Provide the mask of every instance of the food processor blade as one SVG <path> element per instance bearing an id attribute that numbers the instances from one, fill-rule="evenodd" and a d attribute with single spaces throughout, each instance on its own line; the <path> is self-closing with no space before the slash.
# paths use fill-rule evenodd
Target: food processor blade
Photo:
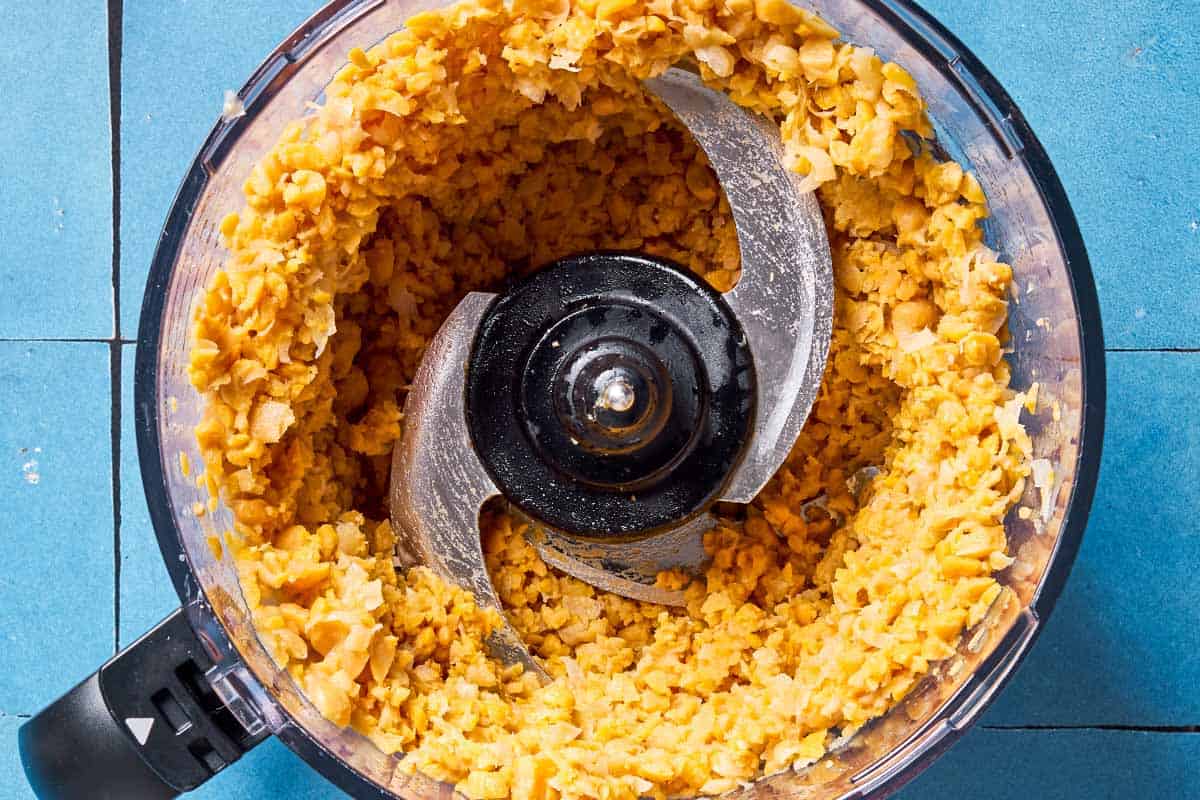
<path id="1" fill-rule="evenodd" d="M 821 211 L 814 193 L 802 189 L 802 177 L 786 167 L 778 127 L 736 105 L 725 94 L 706 88 L 694 74 L 676 67 L 645 83 L 687 128 L 708 157 L 729 202 L 739 242 L 742 269 L 738 284 L 724 296 L 741 323 L 758 369 L 758 411 L 748 452 L 727 486 L 722 500 L 749 504 L 784 461 L 808 415 L 819 388 L 829 350 L 833 316 L 833 280 L 830 251 Z"/>
<path id="2" fill-rule="evenodd" d="M 831 336 L 833 285 L 830 251 L 820 210 L 813 192 L 804 191 L 800 177 L 785 166 L 778 128 L 733 103 L 725 94 L 709 88 L 692 72 L 673 67 L 645 84 L 687 128 L 708 157 L 730 204 L 741 253 L 741 278 L 735 287 L 721 297 L 741 327 L 737 334 L 757 367 L 741 379 L 754 394 L 752 419 L 742 449 L 714 500 L 749 503 L 786 458 L 811 408 L 823 374 Z M 504 610 L 486 569 L 480 538 L 480 510 L 490 498 L 505 494 L 479 452 L 468 421 L 468 362 L 495 295 L 472 293 L 460 303 L 431 342 L 407 399 L 403 437 L 394 451 L 391 480 L 391 516 L 402 566 L 426 565 L 447 579 L 472 591 L 481 604 Z M 703 538 L 717 520 L 702 508 L 644 536 L 609 539 L 572 535 L 529 516 L 525 535 L 546 563 L 605 591 L 647 602 L 677 606 L 685 604 L 683 589 L 658 585 L 658 575 L 666 570 L 696 577 L 708 563 Z M 495 636 L 494 647 L 505 660 L 541 672 L 513 629 L 505 625 Z"/>
<path id="3" fill-rule="evenodd" d="M 500 493 L 474 451 L 465 422 L 463 371 L 478 324 L 495 295 L 472 292 L 455 308 L 430 343 L 408 395 L 404 435 L 394 450 L 390 486 L 390 512 L 397 543 L 396 554 L 402 568 L 423 564 L 445 578 L 473 592 L 478 603 L 504 612 L 485 565 L 480 538 L 479 515 L 484 502 Z M 490 646 L 506 663 L 522 663 L 528 670 L 541 671 L 515 632 L 506 624 L 493 633 Z"/>
<path id="4" fill-rule="evenodd" d="M 526 536 L 546 563 L 600 589 L 637 600 L 669 606 L 683 606 L 686 602 L 684 590 L 658 586 L 658 575 L 665 571 L 676 571 L 691 575 L 697 574 L 708 560 L 704 546 L 704 535 L 718 523 L 711 514 L 705 513 L 659 535 L 639 541 L 628 542 L 582 541 L 543 526 L 529 525 Z"/>

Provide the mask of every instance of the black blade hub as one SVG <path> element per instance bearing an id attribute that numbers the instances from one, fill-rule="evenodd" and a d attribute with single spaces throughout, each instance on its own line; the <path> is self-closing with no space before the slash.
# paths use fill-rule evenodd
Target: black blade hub
<path id="1" fill-rule="evenodd" d="M 633 538 L 658 532 L 706 509 L 717 497 L 744 452 L 754 415 L 754 366 L 740 325 L 720 295 L 673 262 L 640 254 L 594 253 L 562 259 L 534 273 L 494 302 L 479 327 L 467 373 L 467 421 L 474 444 L 484 464 L 508 499 L 529 515 L 561 531 L 594 538 Z"/>

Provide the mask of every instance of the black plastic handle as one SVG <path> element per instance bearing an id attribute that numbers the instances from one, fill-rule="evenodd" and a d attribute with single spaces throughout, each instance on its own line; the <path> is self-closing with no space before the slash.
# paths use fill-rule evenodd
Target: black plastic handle
<path id="1" fill-rule="evenodd" d="M 19 748 L 24 771 L 39 800 L 165 800 L 195 788 L 240 757 L 268 734 L 249 735 L 214 692 L 205 675 L 212 664 L 181 608 L 22 726 L 19 732 Z"/>

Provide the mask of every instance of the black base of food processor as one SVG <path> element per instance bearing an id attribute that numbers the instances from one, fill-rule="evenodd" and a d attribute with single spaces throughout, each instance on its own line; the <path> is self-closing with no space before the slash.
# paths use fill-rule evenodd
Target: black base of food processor
<path id="1" fill-rule="evenodd" d="M 19 734 L 20 759 L 32 789 L 41 800 L 103 799 L 167 800 L 195 788 L 226 767 L 266 737 L 265 730 L 251 735 L 217 696 L 205 674 L 212 665 L 181 608 L 21 727 Z"/>

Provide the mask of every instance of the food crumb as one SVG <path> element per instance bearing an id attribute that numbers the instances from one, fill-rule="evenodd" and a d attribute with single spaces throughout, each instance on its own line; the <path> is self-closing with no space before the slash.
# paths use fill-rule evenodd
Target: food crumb
<path id="1" fill-rule="evenodd" d="M 22 465 L 22 472 L 25 482 L 31 485 L 38 485 L 40 482 L 39 462 L 35 459 L 30 459 Z"/>
<path id="2" fill-rule="evenodd" d="M 227 89 L 224 93 L 221 118 L 225 121 L 230 121 L 244 116 L 246 112 L 243 102 L 236 92 Z"/>

